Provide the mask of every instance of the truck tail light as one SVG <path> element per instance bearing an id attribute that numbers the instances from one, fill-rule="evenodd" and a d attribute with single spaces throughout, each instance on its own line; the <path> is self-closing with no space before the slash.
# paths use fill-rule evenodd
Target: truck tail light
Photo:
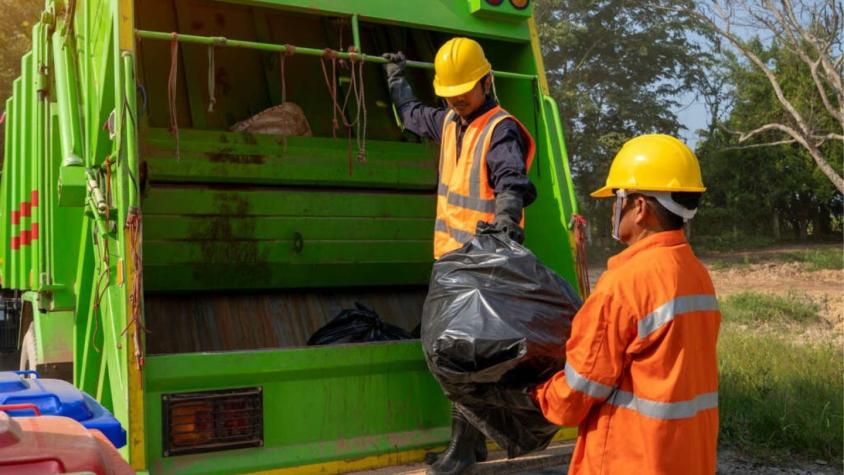
<path id="1" fill-rule="evenodd" d="M 167 456 L 241 448 L 263 446 L 263 420 L 262 387 L 214 391 L 166 394 L 162 396 L 163 433 L 163 456 Z"/>
<path id="2" fill-rule="evenodd" d="M 528 7 L 529 4 L 529 0 L 510 0 L 511 5 L 518 10 L 522 10 Z"/>

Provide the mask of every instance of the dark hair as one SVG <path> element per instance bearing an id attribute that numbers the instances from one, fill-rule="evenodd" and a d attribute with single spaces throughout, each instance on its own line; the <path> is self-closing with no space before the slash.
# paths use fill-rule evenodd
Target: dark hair
<path id="1" fill-rule="evenodd" d="M 683 218 L 670 211 L 660 204 L 656 198 L 632 192 L 631 196 L 639 196 L 645 198 L 651 205 L 661 225 L 667 230 L 674 230 L 681 229 L 684 224 Z M 675 202 L 684 207 L 691 210 L 696 209 L 699 205 L 701 194 L 700 192 L 672 192 L 671 197 Z"/>

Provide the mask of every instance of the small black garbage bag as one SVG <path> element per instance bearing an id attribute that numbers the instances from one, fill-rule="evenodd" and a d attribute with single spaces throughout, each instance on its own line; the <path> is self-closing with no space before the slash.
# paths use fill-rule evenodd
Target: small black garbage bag
<path id="1" fill-rule="evenodd" d="M 316 331 L 309 339 L 307 343 L 309 346 L 318 345 L 398 340 L 412 339 L 409 333 L 398 327 L 382 321 L 378 314 L 368 307 L 356 302 L 356 309 L 344 309 L 328 323 Z"/>
<path id="2" fill-rule="evenodd" d="M 455 403 L 471 422 L 513 457 L 545 448 L 559 428 L 546 420 L 527 391 L 563 368 L 565 363 L 565 343 L 569 336 L 573 317 L 582 303 L 575 290 L 563 279 L 540 262 L 534 254 L 502 233 L 478 235 L 462 248 L 447 254 L 434 264 L 428 295 L 423 310 L 421 338 L 428 366 L 450 400 Z"/>

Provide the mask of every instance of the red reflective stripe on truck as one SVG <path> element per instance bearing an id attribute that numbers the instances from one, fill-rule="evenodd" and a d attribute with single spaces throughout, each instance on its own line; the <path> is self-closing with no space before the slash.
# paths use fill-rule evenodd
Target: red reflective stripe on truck
<path id="1" fill-rule="evenodd" d="M 16 250 L 20 249 L 20 237 L 18 236 L 13 236 L 11 239 L 11 249 Z"/>
<path id="2" fill-rule="evenodd" d="M 31 215 L 31 203 L 25 201 L 20 203 L 20 213 L 22 217 L 30 217 Z"/>
<path id="3" fill-rule="evenodd" d="M 39 195 L 38 190 L 33 190 L 31 193 L 31 201 L 32 207 L 37 207 L 39 203 Z"/>
<path id="4" fill-rule="evenodd" d="M 20 224 L 20 212 L 14 209 L 11 213 L 11 224 L 16 225 Z"/>
<path id="5" fill-rule="evenodd" d="M 39 233 L 39 227 L 38 223 L 32 223 L 31 228 L 30 235 L 31 233 L 31 240 L 34 241 L 38 239 Z"/>
<path id="6" fill-rule="evenodd" d="M 22 230 L 21 232 L 20 241 L 22 246 L 25 246 L 30 245 L 31 241 L 31 232 L 28 230 Z"/>

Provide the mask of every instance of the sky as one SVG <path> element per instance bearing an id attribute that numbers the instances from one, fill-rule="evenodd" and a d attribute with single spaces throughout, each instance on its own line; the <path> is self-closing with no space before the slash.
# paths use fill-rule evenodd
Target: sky
<path id="1" fill-rule="evenodd" d="M 689 93 L 678 99 L 680 106 L 675 112 L 681 125 L 686 128 L 680 132 L 681 137 L 688 146 L 693 150 L 697 144 L 698 140 L 697 130 L 706 128 L 708 114 L 703 100 L 696 98 L 694 93 Z"/>

